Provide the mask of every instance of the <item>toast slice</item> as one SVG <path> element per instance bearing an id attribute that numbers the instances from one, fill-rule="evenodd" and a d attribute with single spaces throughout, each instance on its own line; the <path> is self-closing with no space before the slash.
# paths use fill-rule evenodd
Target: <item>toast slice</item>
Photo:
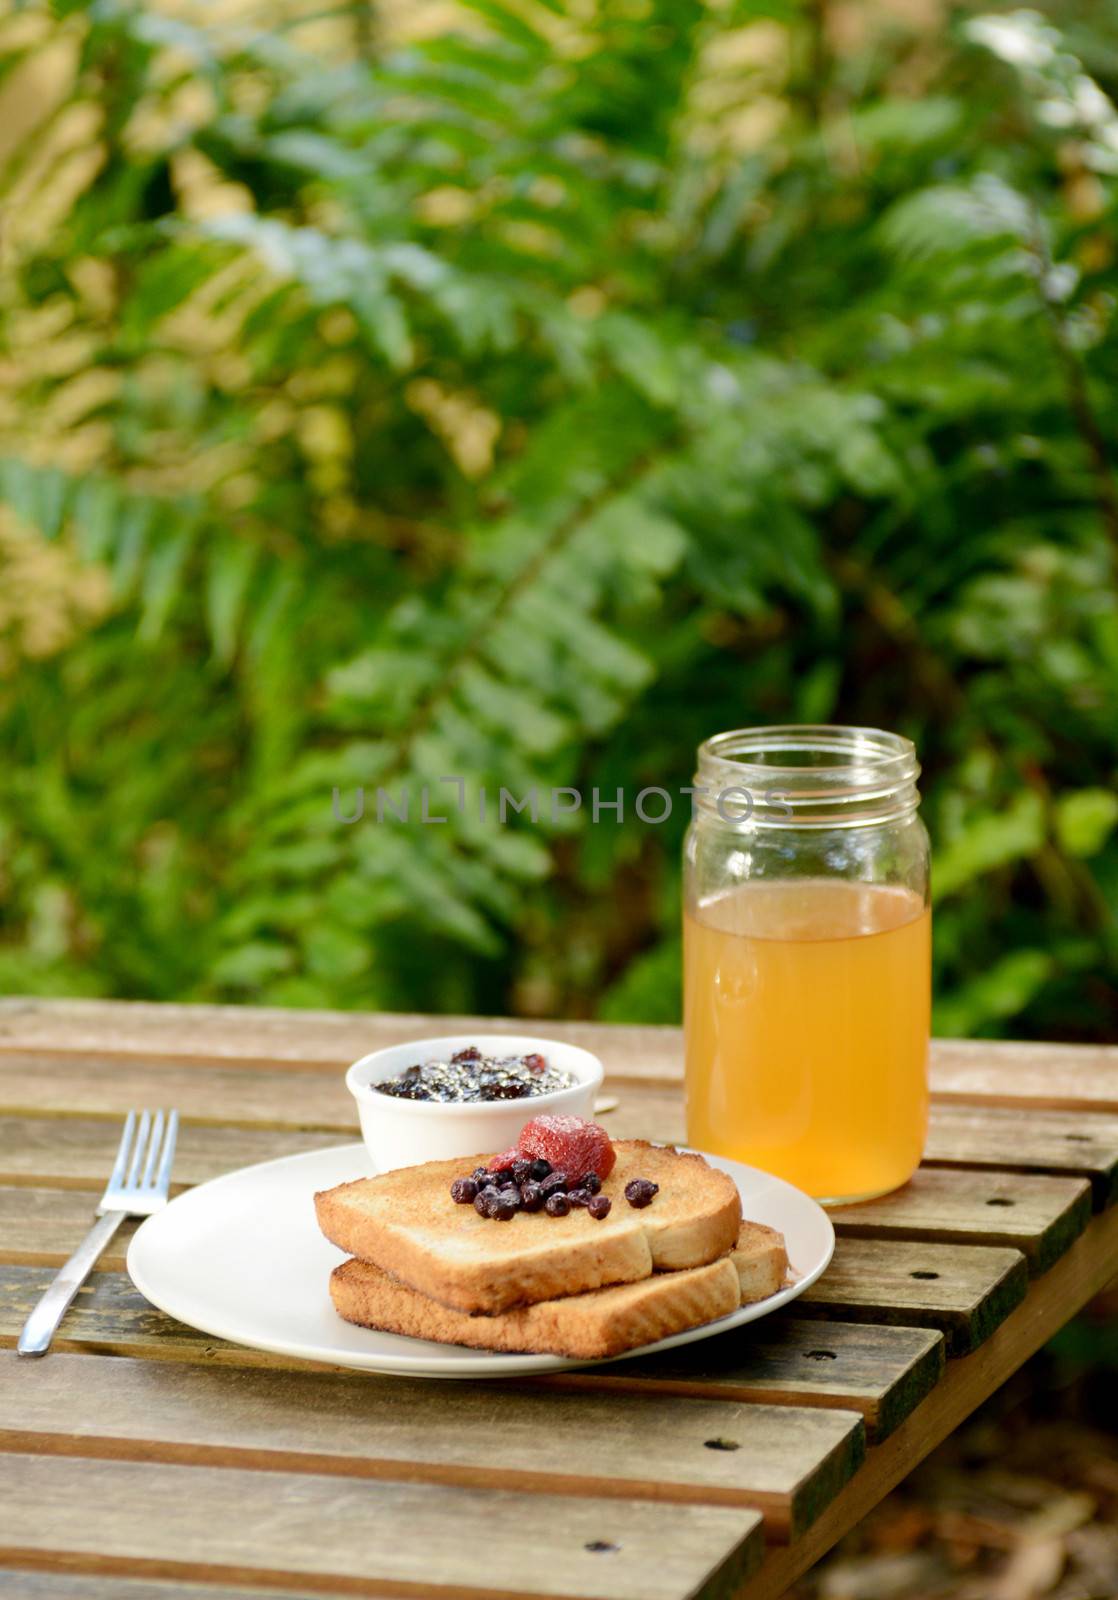
<path id="1" fill-rule="evenodd" d="M 492 1315 L 522 1305 L 649 1278 L 654 1270 L 675 1271 L 707 1265 L 725 1254 L 736 1244 L 741 1222 L 740 1196 L 733 1181 L 698 1155 L 639 1141 L 615 1141 L 616 1166 L 601 1187 L 613 1203 L 610 1215 L 600 1222 L 579 1208 L 562 1218 L 519 1212 L 507 1223 L 480 1217 L 472 1206 L 454 1204 L 449 1195 L 450 1182 L 485 1161 L 485 1154 L 397 1170 L 318 1193 L 314 1199 L 320 1228 L 333 1244 L 455 1311 Z M 661 1185 L 649 1207 L 637 1210 L 624 1199 L 625 1184 L 640 1175 Z"/>
<path id="2" fill-rule="evenodd" d="M 788 1277 L 789 1264 L 783 1235 L 773 1228 L 755 1222 L 743 1221 L 736 1244 L 729 1257 L 738 1273 L 740 1290 L 740 1304 L 747 1304 L 766 1298 L 783 1287 Z"/>
<path id="3" fill-rule="evenodd" d="M 495 1351 L 549 1354 L 573 1358 L 598 1359 L 613 1356 L 728 1314 L 740 1304 L 739 1277 L 730 1258 L 725 1256 L 709 1264 L 676 1272 L 655 1274 L 643 1280 L 522 1306 L 491 1316 L 471 1316 L 433 1301 L 367 1263 L 352 1258 L 332 1270 L 329 1290 L 337 1312 L 347 1321 L 413 1337 Z"/>
<path id="4" fill-rule="evenodd" d="M 506 1352 L 546 1353 L 574 1358 L 599 1359 L 614 1356 L 728 1314 L 743 1303 L 768 1297 L 783 1285 L 787 1262 L 781 1234 L 760 1224 L 743 1223 L 736 1247 L 730 1254 L 706 1266 L 655 1275 L 636 1283 L 619 1285 L 521 1307 L 491 1316 L 471 1316 L 431 1300 L 367 1263 L 352 1259 L 333 1269 L 329 1290 L 336 1310 L 347 1321 L 403 1335 Z"/>

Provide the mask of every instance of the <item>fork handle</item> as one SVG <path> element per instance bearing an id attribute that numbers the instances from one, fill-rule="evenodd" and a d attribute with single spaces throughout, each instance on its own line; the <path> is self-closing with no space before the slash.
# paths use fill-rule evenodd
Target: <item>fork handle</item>
<path id="1" fill-rule="evenodd" d="M 64 1314 L 127 1214 L 123 1211 L 108 1211 L 98 1218 L 78 1248 L 60 1270 L 29 1315 L 18 1340 L 17 1350 L 20 1356 L 40 1356 L 46 1353 Z"/>

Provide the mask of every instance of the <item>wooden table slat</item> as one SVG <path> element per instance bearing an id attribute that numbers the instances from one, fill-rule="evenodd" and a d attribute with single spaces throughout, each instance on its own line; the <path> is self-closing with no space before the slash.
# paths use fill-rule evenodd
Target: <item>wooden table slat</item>
<path id="1" fill-rule="evenodd" d="M 943 1339 L 936 1331 L 831 1322 L 821 1331 L 819 1323 L 784 1317 L 777 1328 L 767 1322 L 663 1355 L 535 1380 L 541 1386 L 595 1390 L 647 1388 L 680 1396 L 797 1405 L 822 1405 L 861 1413 L 871 1433 L 880 1436 L 894 1428 L 933 1386 L 943 1368 Z M 98 1271 L 79 1295 L 61 1328 L 56 1350 L 111 1353 L 159 1360 L 289 1370 L 322 1370 L 316 1365 L 231 1344 L 181 1324 L 152 1307 L 121 1272 Z M 24 1317 L 51 1277 L 49 1269 L 7 1264 L 0 1267 L 0 1345 L 13 1346 Z"/>
<path id="2" fill-rule="evenodd" d="M 9 1566 L 3 1569 L 0 1587 L 4 1600 L 317 1600 L 320 1593 L 303 1588 L 262 1586 L 255 1581 L 251 1588 L 156 1579 L 139 1579 L 64 1573 L 55 1568 L 48 1570 L 17 1570 Z M 402 1591 L 378 1593 L 378 1600 L 405 1600 Z"/>
<path id="3" fill-rule="evenodd" d="M 0 997 L 0 1051 L 94 1054 L 134 1057 L 148 1062 L 223 1062 L 242 1067 L 290 1065 L 336 1072 L 360 1056 L 389 1045 L 441 1035 L 467 1033 L 525 1034 L 565 1039 L 603 1057 L 617 1077 L 678 1084 L 683 1072 L 677 1027 L 444 1015 L 338 1012 L 137 1002 L 66 1001 Z"/>
<path id="4" fill-rule="evenodd" d="M 0 1185 L 76 1189 L 99 1195 L 113 1166 L 120 1135 L 120 1121 L 115 1117 L 0 1115 Z M 189 1187 L 247 1165 L 305 1151 L 338 1147 L 346 1136 L 328 1132 L 207 1125 L 185 1121 L 181 1124 L 174 1162 L 175 1187 Z"/>
<path id="5" fill-rule="evenodd" d="M 666 1538 L 664 1508 L 652 1502 L 537 1497 L 526 1507 L 524 1496 L 510 1491 L 219 1467 L 0 1453 L 0 1504 L 5 1505 L 0 1562 L 25 1566 L 35 1551 L 62 1567 L 143 1576 L 199 1577 L 235 1583 L 260 1573 L 270 1584 L 310 1579 L 325 1592 L 376 1593 L 379 1585 L 412 1585 L 423 1594 L 463 1597 L 509 1595 L 588 1600 L 679 1600 L 680 1595 L 715 1595 L 742 1581 L 761 1556 L 761 1522 L 756 1512 L 703 1505 L 674 1507 Z M 44 1505 L 66 1506 L 65 1518 L 44 1519 Z"/>
<path id="6" fill-rule="evenodd" d="M 197 1365 L 183 1368 L 126 1359 L 105 1363 L 59 1353 L 30 1367 L 11 1353 L 0 1357 L 0 1449 L 51 1450 L 137 1459 L 205 1461 L 212 1464 L 514 1489 L 523 1493 L 753 1507 L 763 1512 L 769 1538 L 799 1537 L 856 1469 L 865 1454 L 861 1415 L 832 1409 L 673 1398 L 653 1392 L 558 1393 L 527 1385 L 460 1385 L 448 1406 L 445 1388 L 425 1381 L 325 1372 L 242 1371 Z"/>
<path id="7" fill-rule="evenodd" d="M 0 1052 L 0 1109 L 9 1114 L 102 1117 L 118 1124 L 129 1108 L 157 1105 L 177 1107 L 183 1118 L 201 1124 L 334 1133 L 343 1138 L 357 1136 L 356 1107 L 338 1071 L 322 1072 L 300 1068 L 245 1070 L 239 1067 L 175 1062 L 156 1064 L 146 1059 L 125 1057 L 116 1060 L 78 1056 L 34 1055 Z"/>
<path id="8" fill-rule="evenodd" d="M 656 1356 L 640 1357 L 584 1372 L 561 1374 L 544 1381 L 550 1385 L 598 1390 L 606 1388 L 654 1388 L 666 1394 L 837 1407 L 861 1412 L 870 1440 L 881 1441 L 927 1396 L 943 1373 L 945 1341 L 937 1330 L 827 1321 L 826 1325 L 784 1314 L 709 1340 L 699 1341 Z"/>
<path id="9" fill-rule="evenodd" d="M 1063 1112 L 1032 1109 L 977 1108 L 939 1103 L 933 1109 L 924 1159 L 926 1164 L 1086 1177 L 1091 1183 L 1099 1210 L 1118 1201 L 1118 1117 L 1099 1113 Z"/>
<path id="10" fill-rule="evenodd" d="M 0 1050 L 87 1054 L 96 1052 L 189 1062 L 221 1059 L 242 1065 L 287 1063 L 336 1068 L 379 1046 L 438 1033 L 482 1031 L 531 1033 L 568 1039 L 600 1054 L 617 1078 L 678 1085 L 682 1080 L 681 1033 L 674 1027 L 404 1014 L 382 1014 L 87 1000 L 48 1000 L 0 997 Z M 1118 1046 L 933 1039 L 929 1065 L 934 1095 L 971 1104 L 1040 1106 L 1118 1112 Z"/>
<path id="11" fill-rule="evenodd" d="M 838 1235 L 851 1238 L 897 1238 L 963 1244 L 981 1244 L 1019 1249 L 1025 1256 L 1032 1274 L 1047 1271 L 1086 1227 L 1092 1213 L 1090 1184 L 1084 1179 L 921 1167 L 906 1186 L 880 1199 L 832 1209 L 830 1214 Z"/>
<path id="12" fill-rule="evenodd" d="M 932 1243 L 847 1238 L 838 1240 L 833 1261 L 822 1277 L 797 1300 L 797 1314 L 934 1327 L 946 1334 L 948 1354 L 957 1355 L 978 1348 L 1025 1296 L 1029 1280 L 1025 1260 L 1019 1251 L 978 1246 L 957 1246 Z"/>
<path id="13" fill-rule="evenodd" d="M 80 1190 L 0 1186 L 0 1263 L 54 1267 L 61 1266 L 72 1253 L 94 1220 L 96 1196 Z M 139 1223 L 130 1219 L 122 1224 L 98 1264 L 104 1270 L 123 1270 L 127 1246 Z"/>

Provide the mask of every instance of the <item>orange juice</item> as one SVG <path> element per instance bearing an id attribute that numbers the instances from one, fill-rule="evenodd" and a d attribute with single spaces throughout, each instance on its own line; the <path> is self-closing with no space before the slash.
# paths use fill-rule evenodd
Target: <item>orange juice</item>
<path id="1" fill-rule="evenodd" d="M 886 1192 L 907 1180 L 919 1162 L 927 1128 L 927 1054 L 930 1025 L 930 913 L 919 895 L 906 888 L 819 878 L 747 883 L 713 895 L 687 910 L 683 923 L 688 1143 L 772 1171 L 822 1200 L 852 1200 Z"/>

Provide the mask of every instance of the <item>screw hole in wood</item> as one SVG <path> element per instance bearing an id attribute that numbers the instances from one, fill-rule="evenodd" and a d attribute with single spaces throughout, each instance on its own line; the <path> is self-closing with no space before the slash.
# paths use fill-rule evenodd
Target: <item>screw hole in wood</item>
<path id="1" fill-rule="evenodd" d="M 738 1442 L 725 1438 L 714 1438 L 704 1441 L 704 1447 L 711 1450 L 722 1451 L 737 1451 L 740 1447 Z"/>
<path id="2" fill-rule="evenodd" d="M 992 1207 L 1011 1207 L 1015 1205 L 1014 1199 L 1003 1197 L 992 1197 L 986 1200 L 986 1205 Z"/>
<path id="3" fill-rule="evenodd" d="M 940 1275 L 938 1272 L 926 1270 L 915 1270 L 910 1273 L 911 1279 L 924 1280 L 934 1280 L 938 1279 Z"/>
<path id="4" fill-rule="evenodd" d="M 585 1550 L 591 1553 L 615 1553 L 620 1550 L 620 1546 L 609 1541 L 603 1540 L 593 1540 L 588 1542 L 584 1546 Z"/>
<path id="5" fill-rule="evenodd" d="M 837 1353 L 833 1351 L 825 1349 L 818 1349 L 805 1352 L 805 1359 L 820 1361 L 833 1360 L 837 1359 Z"/>

